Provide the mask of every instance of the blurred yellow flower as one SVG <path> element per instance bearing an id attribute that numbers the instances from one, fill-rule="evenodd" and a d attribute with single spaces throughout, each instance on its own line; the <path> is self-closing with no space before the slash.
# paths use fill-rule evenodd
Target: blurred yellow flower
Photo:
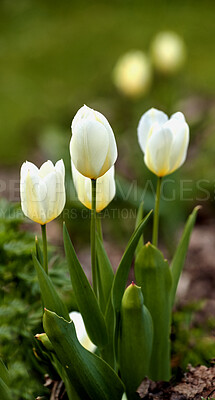
<path id="1" fill-rule="evenodd" d="M 185 44 L 183 40 L 177 33 L 173 32 L 159 32 L 152 42 L 151 47 L 151 55 L 152 61 L 156 69 L 160 72 L 166 74 L 173 74 L 177 72 L 184 65 L 186 57 L 186 49 Z"/>
<path id="2" fill-rule="evenodd" d="M 131 51 L 127 53 L 120 57 L 114 69 L 113 74 L 113 79 L 114 83 L 120 92 L 127 96 L 132 97 L 138 97 L 147 93 L 150 87 L 152 79 L 152 71 L 150 61 L 148 57 L 143 52 L 138 50 L 139 51 Z"/>

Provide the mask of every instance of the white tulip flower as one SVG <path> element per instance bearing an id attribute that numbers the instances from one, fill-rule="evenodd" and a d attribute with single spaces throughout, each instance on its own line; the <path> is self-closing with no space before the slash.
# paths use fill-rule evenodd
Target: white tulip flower
<path id="1" fill-rule="evenodd" d="M 115 138 L 111 127 L 106 118 L 101 113 L 90 108 L 85 105 L 83 105 L 76 114 L 72 122 L 72 136 L 70 144 L 70 148 L 71 158 L 77 170 L 83 175 L 92 179 L 96 179 L 105 174 L 114 164 L 117 158 L 117 148 Z"/>
<path id="2" fill-rule="evenodd" d="M 69 314 L 70 318 L 73 322 L 74 323 L 77 337 L 81 345 L 86 349 L 91 352 L 95 352 L 96 348 L 97 348 L 91 341 L 87 333 L 82 316 L 79 312 L 74 311 Z"/>
<path id="3" fill-rule="evenodd" d="M 184 116 L 180 111 L 172 115 L 169 120 L 168 117 L 165 113 L 154 108 L 153 108 L 144 113 L 140 120 L 138 127 L 138 140 L 141 148 L 144 154 L 144 161 L 148 168 L 155 174 L 160 177 L 170 174 L 179 168 L 184 162 L 186 158 L 189 141 L 189 128 Z"/>
<path id="4" fill-rule="evenodd" d="M 116 188 L 114 176 L 114 165 L 102 176 L 97 179 L 96 186 L 96 211 L 99 212 L 103 210 L 112 200 L 115 196 Z M 91 180 L 78 172 L 73 163 L 72 164 L 72 172 L 74 185 L 79 199 L 81 203 L 85 205 L 88 209 L 92 209 L 92 199 Z"/>
<path id="5" fill-rule="evenodd" d="M 50 161 L 45 162 L 39 169 L 32 163 L 27 161 L 22 164 L 21 171 L 20 187 L 21 203 L 22 209 L 24 214 L 33 221 L 43 225 L 56 218 L 62 211 L 65 205 L 65 187 L 64 183 L 65 177 L 65 169 L 63 160 L 59 160 L 55 165 Z"/>
<path id="6" fill-rule="evenodd" d="M 152 43 L 151 48 L 151 57 L 156 69 L 162 73 L 167 74 L 173 74 L 179 70 L 184 64 L 186 57 L 186 50 L 185 45 L 183 40 L 177 33 L 173 32 L 160 32 L 155 38 Z"/>
<path id="7" fill-rule="evenodd" d="M 127 53 L 120 57 L 114 69 L 113 74 L 113 79 L 114 83 L 120 92 L 127 96 L 132 97 L 138 97 L 147 93 L 150 87 L 152 79 L 152 70 L 150 61 L 148 57 L 141 51 L 131 51 Z"/>

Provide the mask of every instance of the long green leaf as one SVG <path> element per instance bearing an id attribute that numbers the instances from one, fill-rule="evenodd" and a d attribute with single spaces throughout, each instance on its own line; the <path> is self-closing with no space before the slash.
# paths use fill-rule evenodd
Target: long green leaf
<path id="1" fill-rule="evenodd" d="M 136 219 L 135 228 L 136 229 L 142 220 L 143 218 L 143 203 L 144 205 L 143 201 L 142 201 L 139 206 Z M 144 241 L 143 236 L 142 234 L 137 245 L 135 252 L 135 255 L 136 257 L 138 253 L 141 249 L 144 244 Z"/>
<path id="2" fill-rule="evenodd" d="M 64 225 L 64 243 L 65 251 L 69 269 L 71 280 L 75 296 L 79 311 L 82 315 L 85 325 L 88 334 L 92 342 L 101 348 L 106 344 L 108 340 L 106 326 L 104 317 L 102 313 L 95 295 L 92 289 L 84 272 L 82 267 L 79 262 L 72 244 L 65 223 Z"/>
<path id="3" fill-rule="evenodd" d="M 102 297 L 101 295 L 99 300 L 101 309 L 103 313 L 105 312 L 110 295 L 111 291 L 111 289 L 114 277 L 114 273 L 109 259 L 105 250 L 104 247 L 103 243 L 98 234 L 96 236 L 96 243 L 97 259 L 98 263 L 99 283 L 99 293 L 102 292 Z"/>
<path id="4" fill-rule="evenodd" d="M 111 299 L 111 297 L 109 297 L 108 303 L 106 308 L 105 317 L 106 324 L 107 328 L 108 338 L 108 342 L 107 344 L 101 352 L 103 360 L 104 359 L 115 371 L 116 367 L 115 351 L 114 346 L 114 334 L 115 320 L 115 316 L 113 307 Z"/>
<path id="5" fill-rule="evenodd" d="M 63 317 L 68 321 L 70 321 L 70 319 L 67 308 L 66 307 L 60 298 L 54 287 L 54 286 L 50 278 L 46 273 L 36 257 L 33 254 L 33 260 L 34 264 L 37 274 L 41 293 L 44 307 L 48 308 L 50 310 L 55 312 L 59 315 Z"/>
<path id="6" fill-rule="evenodd" d="M 112 368 L 104 361 L 99 357 L 83 348 L 77 338 L 74 325 L 72 321 L 69 323 L 62 318 L 51 312 L 46 310 L 44 314 L 43 321 L 44 329 L 52 343 L 58 357 L 65 369 L 68 377 L 81 399 L 88 400 L 102 399 L 103 400 L 117 400 L 121 399 L 124 389 L 122 382 Z"/>
<path id="7" fill-rule="evenodd" d="M 153 380 L 163 380 L 168 381 L 170 378 L 170 339 L 171 307 L 170 300 L 172 284 L 172 278 L 169 266 L 162 254 L 156 247 L 148 243 L 142 248 L 137 257 L 135 263 L 135 275 L 137 283 L 141 287 L 144 299 L 144 303 L 148 309 L 152 317 L 154 329 L 154 335 L 151 359 L 148 377 Z"/>
<path id="8" fill-rule="evenodd" d="M 171 264 L 171 270 L 172 274 L 173 282 L 171 297 L 171 302 L 172 306 L 173 306 L 175 299 L 176 292 L 181 273 L 183 268 L 188 248 L 189 244 L 190 236 L 192 232 L 195 222 L 197 214 L 198 211 L 200 207 L 198 206 L 196 207 L 195 207 L 192 213 L 188 218 L 183 234 L 179 243 Z"/>
<path id="9" fill-rule="evenodd" d="M 1 400 L 12 400 L 12 397 L 9 389 L 5 382 L 4 382 L 2 378 L 0 378 L 0 390 Z"/>
<path id="10" fill-rule="evenodd" d="M 141 236 L 143 232 L 145 226 L 152 212 L 152 209 L 142 221 L 136 229 L 131 238 L 129 242 L 123 255 L 114 278 L 112 289 L 112 300 L 115 311 L 120 311 L 121 306 L 121 302 L 126 285 L 132 261 L 136 247 Z"/>
<path id="11" fill-rule="evenodd" d="M 0 378 L 4 381 L 6 385 L 9 385 L 9 374 L 8 370 L 1 359 L 0 360 Z"/>

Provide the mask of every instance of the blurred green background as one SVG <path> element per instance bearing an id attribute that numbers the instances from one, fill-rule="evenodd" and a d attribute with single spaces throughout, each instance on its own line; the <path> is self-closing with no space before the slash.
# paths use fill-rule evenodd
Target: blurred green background
<path id="1" fill-rule="evenodd" d="M 123 210 L 136 211 L 141 198 L 145 203 L 145 211 L 154 206 L 154 190 L 156 179 L 144 166 L 143 157 L 137 141 L 137 124 L 142 114 L 151 107 L 156 107 L 170 114 L 176 111 L 183 111 L 190 126 L 191 136 L 187 160 L 183 167 L 166 179 L 164 192 L 166 199 L 161 201 L 161 239 L 171 254 L 177 230 L 195 204 L 200 203 L 204 206 L 199 220 L 214 217 L 215 91 L 215 2 L 211 0 L 199 1 L 181 1 L 102 0 L 98 1 L 48 0 L 0 0 L 0 195 L 18 202 L 17 192 L 10 193 L 10 183 L 13 179 L 18 180 L 20 166 L 26 159 L 40 165 L 49 158 L 53 161 L 63 158 L 67 169 L 67 206 L 63 216 L 69 222 L 73 241 L 78 252 L 89 244 L 89 218 L 82 214 L 83 208 L 76 198 L 71 178 L 69 148 L 71 121 L 78 109 L 85 104 L 100 111 L 108 118 L 116 137 L 119 153 L 116 165 L 117 181 L 117 197 L 109 206 L 109 218 L 103 212 L 105 237 L 111 244 L 108 252 L 118 260 L 135 224 L 135 213 L 126 214 Z M 130 50 L 141 50 L 149 54 L 152 41 L 158 32 L 171 29 L 183 37 L 187 50 L 187 59 L 183 69 L 174 76 L 162 76 L 154 71 L 152 87 L 146 95 L 136 99 L 127 98 L 118 92 L 113 83 L 113 69 L 119 57 Z M 27 276 L 32 267 L 29 246 L 33 246 L 33 238 L 20 236 L 27 248 L 21 248 L 29 262 L 25 266 L 25 277 L 19 273 L 20 284 L 15 285 L 8 302 L 10 310 L 8 317 L 12 319 L 18 305 L 22 316 L 20 326 L 25 323 L 25 304 L 11 304 L 11 297 L 20 286 L 25 289 L 29 280 Z M 5 242 L 17 227 L 9 229 L 6 221 L 2 230 L 2 242 L 5 258 L 2 262 L 2 282 L 11 268 L 10 263 L 15 266 L 12 278 L 16 279 L 21 262 L 14 263 L 12 250 L 15 239 L 12 235 L 12 245 L 5 249 Z M 24 386 L 29 376 L 23 374 L 23 380 L 15 374 L 15 381 L 21 381 L 20 387 Z M 89 256 L 89 252 L 83 255 L 81 261 L 86 267 Z M 14 342 L 17 347 L 24 339 L 16 334 Z M 61 232 L 58 228 L 55 235 L 58 245 Z M 185 342 L 183 328 L 180 343 Z M 174 325 L 180 325 L 180 314 Z M 26 396 L 27 400 L 33 398 L 30 392 Z M 67 211 L 78 210 L 74 215 Z M 38 394 L 37 390 L 33 388 L 31 393 Z M 58 286 L 63 286 L 63 277 Z M 0 313 L 5 314 L 5 305 Z M 38 301 L 39 296 L 36 290 L 35 296 Z M 28 307 L 29 300 L 27 296 L 25 300 Z M 112 210 L 120 210 L 119 214 Z"/>
<path id="2" fill-rule="evenodd" d="M 98 105 L 99 110 L 109 117 L 118 141 L 126 122 L 118 120 L 124 116 L 116 112 L 123 101 L 116 92 L 111 80 L 112 70 L 119 56 L 130 49 L 148 50 L 151 41 L 155 34 L 161 30 L 171 29 L 182 35 L 188 48 L 188 59 L 182 82 L 174 96 L 175 103 L 181 97 L 200 93 L 206 96 L 213 96 L 215 88 L 214 65 L 215 61 L 214 22 L 215 2 L 207 0 L 203 2 L 195 1 L 121 1 L 27 0 L 1 0 L 0 5 L 0 116 L 1 122 L 0 133 L 1 137 L 0 158 L 2 164 L 16 164 L 30 158 L 32 153 L 38 145 L 38 137 L 47 129 L 51 127 L 59 128 L 69 141 L 70 133 L 70 122 L 78 108 L 85 103 L 90 106 Z M 164 99 L 164 89 L 159 87 L 160 95 L 156 92 L 148 96 L 143 107 L 138 103 L 135 119 L 129 122 L 134 144 L 136 144 L 136 129 L 138 118 L 150 106 L 159 106 L 169 111 L 171 100 Z M 170 89 L 165 88 L 165 94 Z"/>

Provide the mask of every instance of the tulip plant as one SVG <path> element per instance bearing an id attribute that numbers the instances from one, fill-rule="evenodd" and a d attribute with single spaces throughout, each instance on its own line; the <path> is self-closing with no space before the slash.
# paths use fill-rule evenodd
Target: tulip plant
<path id="1" fill-rule="evenodd" d="M 135 230 L 129 241 L 115 274 L 103 245 L 101 221 L 96 215 L 109 204 L 115 194 L 114 167 L 117 156 L 117 148 L 113 131 L 107 120 L 102 114 L 83 105 L 74 118 L 72 124 L 72 137 L 70 146 L 73 181 L 80 201 L 91 210 L 91 253 L 92 287 L 77 257 L 65 224 L 63 230 L 65 251 L 74 295 L 78 309 L 69 314 L 67 309 L 57 293 L 48 273 L 47 244 L 45 229 L 46 224 L 60 214 L 65 205 L 64 165 L 62 160 L 57 162 L 55 166 L 49 160 L 39 169 L 30 162 L 24 163 L 21 169 L 21 203 L 24 214 L 42 226 L 43 252 L 37 240 L 33 259 L 38 278 L 44 311 L 43 316 L 44 333 L 35 335 L 42 344 L 44 350 L 64 382 L 69 400 L 97 400 L 104 399 L 108 400 L 135 399 L 138 386 L 146 376 L 155 381 L 160 380 L 168 381 L 171 377 L 170 358 L 170 338 L 171 314 L 178 283 L 185 259 L 191 233 L 197 213 L 196 207 L 188 220 L 170 266 L 157 246 L 159 221 L 159 204 L 162 177 L 171 173 L 181 166 L 185 160 L 189 139 L 189 128 L 182 113 L 178 112 L 169 119 L 166 114 L 153 108 L 142 116 L 138 128 L 138 139 L 143 152 L 146 165 L 158 178 L 153 225 L 153 234 L 152 243 L 143 244 L 143 230 L 151 215 L 152 211 L 143 218 L 143 207 L 140 203 Z M 127 285 L 129 272 L 135 255 L 135 281 Z"/>

